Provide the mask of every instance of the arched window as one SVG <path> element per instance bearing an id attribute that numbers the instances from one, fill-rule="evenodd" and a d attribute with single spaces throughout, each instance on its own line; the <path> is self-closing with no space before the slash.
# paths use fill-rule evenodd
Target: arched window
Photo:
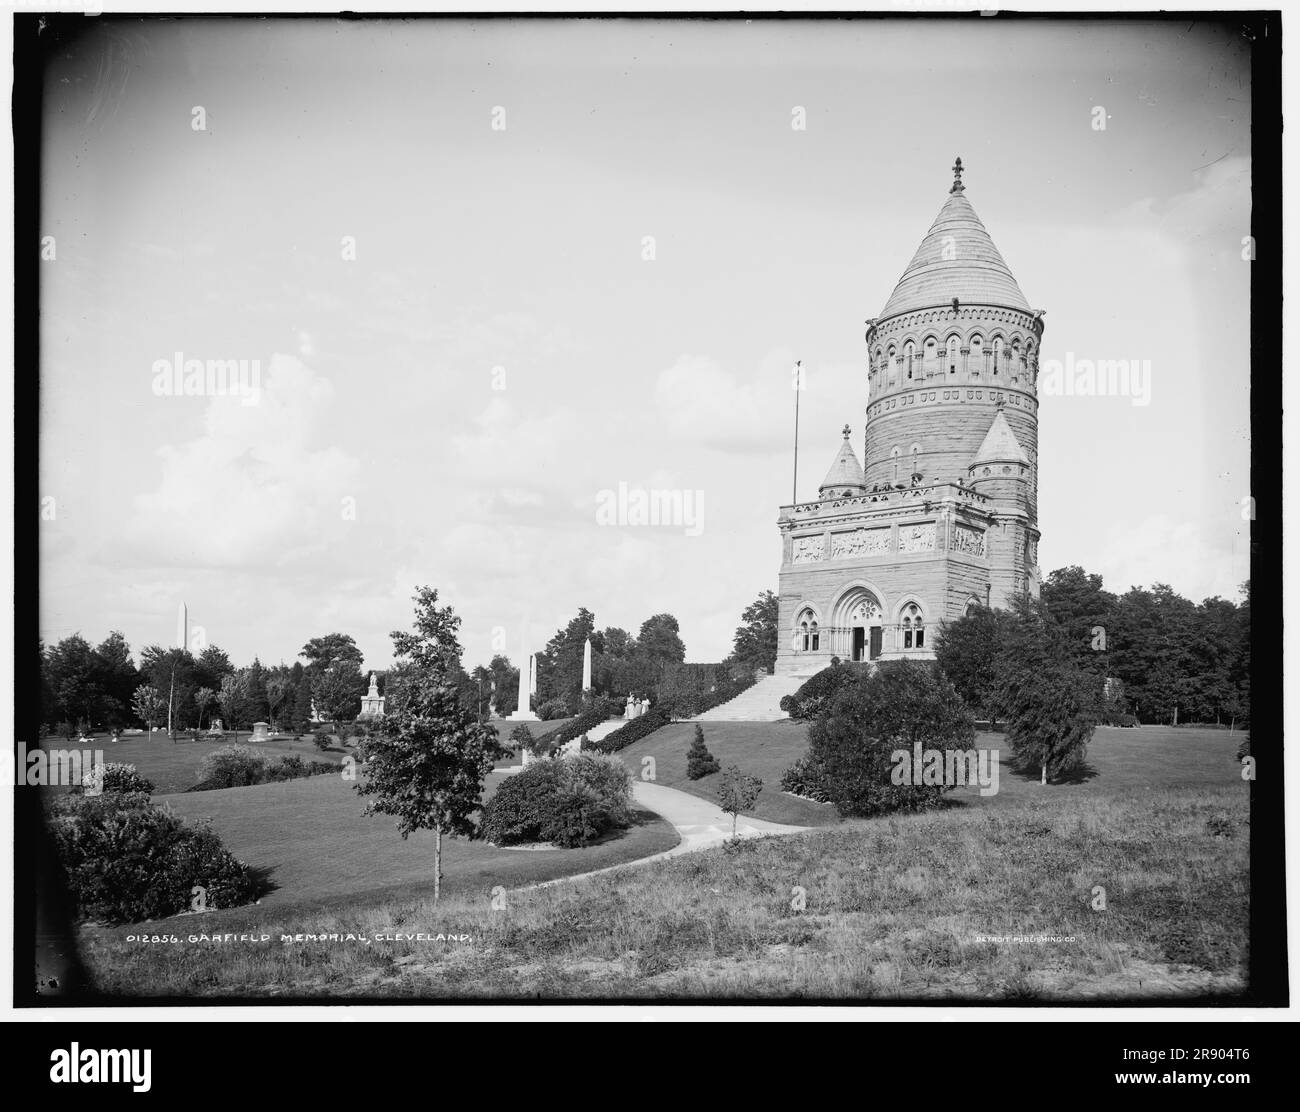
<path id="1" fill-rule="evenodd" d="M 910 477 L 913 482 L 918 482 L 919 468 L 919 445 L 913 444 L 910 451 L 911 463 L 911 468 Z"/>
<path id="2" fill-rule="evenodd" d="M 899 471 L 899 461 L 901 454 L 901 449 L 896 445 L 891 452 L 893 464 L 893 484 L 897 486 Z"/>
<path id="3" fill-rule="evenodd" d="M 902 620 L 903 644 L 903 649 L 919 649 L 924 647 L 924 626 L 923 613 L 917 603 L 911 603 L 904 608 Z"/>
<path id="4" fill-rule="evenodd" d="M 977 376 L 983 371 L 983 342 L 981 336 L 977 335 L 971 338 L 970 345 L 970 364 L 974 375 Z"/>
<path id="5" fill-rule="evenodd" d="M 1023 368 L 1021 362 L 1021 347 L 1018 337 L 1013 343 L 1012 348 L 1012 357 L 1011 372 L 1013 376 L 1017 376 L 1022 373 Z"/>
<path id="6" fill-rule="evenodd" d="M 808 651 L 810 642 L 809 622 L 805 621 L 800 624 L 800 643 L 802 651 Z"/>
<path id="7" fill-rule="evenodd" d="M 1002 358 L 1003 341 L 1000 336 L 993 339 L 992 370 L 992 374 L 995 376 L 999 375 L 1000 365 Z"/>
<path id="8" fill-rule="evenodd" d="M 818 624 L 815 620 L 810 624 L 811 647 L 811 651 L 819 651 L 819 635 Z"/>
<path id="9" fill-rule="evenodd" d="M 913 377 L 914 344 L 910 340 L 906 342 L 904 349 L 904 358 L 906 369 L 906 378 L 910 381 Z"/>
<path id="10" fill-rule="evenodd" d="M 949 369 L 949 374 L 956 374 L 959 355 L 959 342 L 956 336 L 952 336 L 948 338 L 947 349 L 947 358 Z"/>
<path id="11" fill-rule="evenodd" d="M 901 368 L 901 364 L 895 347 L 891 345 L 888 350 L 887 359 L 890 369 L 889 373 L 891 382 L 896 380 L 899 376 Z"/>
<path id="12" fill-rule="evenodd" d="M 930 337 L 925 341 L 924 354 L 924 370 L 927 375 L 931 375 L 935 373 L 937 369 L 938 359 L 938 347 L 936 338 Z"/>

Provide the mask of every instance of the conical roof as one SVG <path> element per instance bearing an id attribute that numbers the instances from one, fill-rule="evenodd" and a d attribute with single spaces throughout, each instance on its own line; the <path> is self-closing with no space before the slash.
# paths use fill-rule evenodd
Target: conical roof
<path id="1" fill-rule="evenodd" d="M 926 307 L 950 304 L 954 297 L 961 301 L 1012 307 L 1032 312 L 1017 283 L 966 196 L 961 182 L 960 158 L 951 192 L 880 314 L 880 319 Z"/>
<path id="2" fill-rule="evenodd" d="M 1020 445 L 1003 412 L 999 408 L 979 450 L 969 466 L 974 466 L 990 462 L 1005 462 L 1009 461 L 1029 463 L 1029 459 Z"/>
<path id="3" fill-rule="evenodd" d="M 831 467 L 819 488 L 819 492 L 848 490 L 859 491 L 865 489 L 865 475 L 849 440 L 850 430 L 846 424 L 843 435 L 844 439 Z"/>

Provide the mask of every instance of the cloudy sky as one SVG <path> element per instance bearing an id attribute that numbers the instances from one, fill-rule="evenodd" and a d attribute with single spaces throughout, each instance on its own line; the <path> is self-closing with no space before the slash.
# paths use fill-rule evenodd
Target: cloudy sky
<path id="1" fill-rule="evenodd" d="M 135 647 L 172 638 L 177 604 L 236 660 L 291 661 L 309 636 L 351 632 L 374 667 L 390 662 L 389 630 L 409 625 L 413 585 L 432 583 L 463 617 L 467 664 L 545 637 L 583 605 L 628 630 L 659 610 L 678 616 L 690 660 L 721 659 L 745 604 L 778 580 L 777 508 L 791 498 L 792 362 L 808 368 L 801 408 L 800 497 L 813 496 L 849 422 L 860 446 L 866 391 L 863 320 L 876 315 L 946 197 L 955 155 L 963 157 L 967 194 L 1032 304 L 1047 310 L 1043 358 L 1150 360 L 1150 405 L 1125 397 L 1044 399 L 1040 424 L 1040 559 L 1044 572 L 1072 563 L 1103 574 L 1110 590 L 1165 581 L 1189 597 L 1232 596 L 1247 575 L 1249 328 L 1250 94 L 1247 44 L 1229 30 L 1201 23 L 830 22 L 204 21 L 114 22 L 62 52 L 48 73 L 42 228 L 57 250 L 41 271 L 41 492 L 57 510 L 41 529 L 41 627 L 47 643 L 79 630 L 94 642 L 119 627 Z M 154 364 L 180 358 L 258 362 L 258 398 L 158 395 Z M 608 523 L 597 507 L 617 487 L 704 492 L 696 528 Z"/>

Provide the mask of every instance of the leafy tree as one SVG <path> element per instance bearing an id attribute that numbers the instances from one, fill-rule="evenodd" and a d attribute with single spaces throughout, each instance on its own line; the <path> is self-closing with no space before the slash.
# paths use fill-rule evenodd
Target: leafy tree
<path id="1" fill-rule="evenodd" d="M 148 684 L 141 684 L 133 695 L 132 706 L 135 714 L 144 724 L 147 730 L 151 731 L 166 711 L 166 702 L 156 688 Z"/>
<path id="2" fill-rule="evenodd" d="M 952 784 L 894 783 L 895 751 L 905 751 L 910 759 L 917 744 L 926 749 L 965 751 L 974 748 L 974 724 L 971 714 L 946 676 L 934 664 L 907 660 L 881 663 L 873 674 L 856 669 L 852 682 L 839 686 L 828 711 L 814 721 L 809 733 L 810 757 L 827 797 L 846 816 L 867 816 L 901 810 L 918 811 L 935 805 Z"/>
<path id="3" fill-rule="evenodd" d="M 743 774 L 739 767 L 733 765 L 725 768 L 718 788 L 720 809 L 732 816 L 733 822 L 732 836 L 735 837 L 738 817 L 740 813 L 752 810 L 762 789 L 763 782 L 760 778 Z"/>
<path id="4" fill-rule="evenodd" d="M 59 712 L 66 719 L 73 722 L 84 720 L 88 729 L 100 718 L 104 700 L 100 664 L 91 645 L 77 632 L 57 643 L 48 653 L 46 664 L 49 680 Z"/>
<path id="5" fill-rule="evenodd" d="M 280 710 L 285 704 L 287 698 L 292 692 L 292 684 L 287 674 L 273 674 L 266 680 L 265 687 L 269 713 L 271 722 L 278 724 L 278 715 Z"/>
<path id="6" fill-rule="evenodd" d="M 168 731 L 174 742 L 176 730 L 185 728 L 197 716 L 193 704 L 193 693 L 199 688 L 197 662 L 187 649 L 175 648 L 164 649 L 157 645 L 151 645 L 142 650 L 140 670 L 143 678 L 158 690 L 167 706 Z"/>
<path id="7" fill-rule="evenodd" d="M 236 730 L 249 728 L 252 721 L 250 713 L 252 704 L 249 695 L 247 670 L 223 676 L 218 697 L 225 727 Z"/>
<path id="8" fill-rule="evenodd" d="M 998 659 L 1004 647 L 1011 640 L 1014 617 L 1009 611 L 980 606 L 961 618 L 941 625 L 936 637 L 935 646 L 936 659 L 955 689 L 972 710 L 996 721 L 997 709 L 992 698 L 998 679 Z"/>
<path id="9" fill-rule="evenodd" d="M 1109 656 L 1108 648 L 1117 604 L 1117 597 L 1103 589 L 1102 575 L 1086 573 L 1083 568 L 1076 565 L 1052 571 L 1042 584 L 1041 601 L 1045 613 L 1059 630 L 1061 647 L 1068 659 L 1090 671 L 1107 672 Z"/>
<path id="10" fill-rule="evenodd" d="M 364 812 L 394 815 L 403 840 L 414 830 L 429 829 L 434 832 L 434 902 L 440 898 L 443 833 L 467 835 L 474 833 L 473 815 L 480 810 L 484 780 L 498 759 L 508 756 L 492 726 L 481 722 L 460 700 L 455 681 L 461 653 L 458 635 L 460 620 L 449 607 L 437 606 L 437 590 L 420 586 L 415 596 L 414 631 L 392 633 L 396 663 L 388 693 L 383 727 L 366 743 L 362 778 L 355 790 L 370 797 Z"/>
<path id="11" fill-rule="evenodd" d="M 132 660 L 130 647 L 122 633 L 115 630 L 94 650 L 98 685 L 103 695 L 102 710 L 108 725 L 116 727 L 123 725 L 130 710 L 134 692 L 139 683 L 139 674 Z"/>
<path id="12" fill-rule="evenodd" d="M 363 656 L 350 635 L 339 633 L 332 633 L 319 637 L 313 638 L 305 644 L 299 655 L 308 661 L 307 670 L 313 677 L 341 662 L 352 662 L 359 671 L 363 663 Z"/>
<path id="13" fill-rule="evenodd" d="M 214 690 L 219 690 L 224 677 L 233 674 L 236 670 L 228 655 L 220 648 L 214 644 L 210 644 L 198 655 L 196 663 L 196 681 L 199 685 L 208 687 Z"/>
<path id="14" fill-rule="evenodd" d="M 748 669 L 762 669 L 769 673 L 773 672 L 778 648 L 778 596 L 770 590 L 764 590 L 742 613 L 742 625 L 736 630 L 733 642 L 733 650 L 726 662 L 744 665 Z"/>
<path id="15" fill-rule="evenodd" d="M 217 702 L 218 696 L 217 692 L 211 688 L 201 687 L 194 692 L 193 700 L 198 716 L 198 728 L 203 729 L 203 720 L 207 710 Z"/>
<path id="16" fill-rule="evenodd" d="M 311 728 L 311 714 L 312 696 L 310 682 L 308 678 L 304 675 L 297 684 L 295 689 L 292 716 L 291 714 L 293 729 L 298 732 L 303 732 Z"/>
<path id="17" fill-rule="evenodd" d="M 582 696 L 581 684 L 586 640 L 595 632 L 595 621 L 593 613 L 585 607 L 580 607 L 577 615 L 550 639 L 542 652 L 538 654 L 539 661 L 537 705 L 557 699 L 563 701 L 570 714 L 578 709 Z M 593 674 L 595 648 L 593 644 Z"/>
<path id="18" fill-rule="evenodd" d="M 1100 719 L 1103 702 L 1103 676 L 1074 662 L 1062 631 L 1041 603 L 1025 596 L 1015 602 L 1009 636 L 998 659 L 999 674 L 992 700 L 1006 720 L 1008 735 L 1019 767 L 1039 767 L 1043 785 L 1082 766 L 1088 743 Z"/>
<path id="19" fill-rule="evenodd" d="M 519 677 L 519 669 L 513 667 L 506 656 L 499 654 L 493 656 L 488 666 L 488 670 L 491 676 L 492 693 L 492 704 L 498 715 L 504 716 L 514 711 L 517 706 Z"/>
<path id="20" fill-rule="evenodd" d="M 354 720 L 360 710 L 360 701 L 368 686 L 366 678 L 361 672 L 357 662 L 352 659 L 342 659 L 317 674 L 312 684 L 312 694 L 319 712 L 332 721 L 337 733 L 341 722 Z"/>
<path id="21" fill-rule="evenodd" d="M 696 723 L 693 741 L 687 753 L 687 774 L 689 779 L 698 780 L 705 776 L 719 771 L 720 767 L 719 763 L 707 748 L 702 727 Z"/>

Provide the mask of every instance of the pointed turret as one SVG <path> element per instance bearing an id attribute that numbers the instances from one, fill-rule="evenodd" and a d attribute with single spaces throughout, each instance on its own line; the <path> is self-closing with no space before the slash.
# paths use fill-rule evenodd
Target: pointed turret
<path id="1" fill-rule="evenodd" d="M 961 161 L 959 157 L 954 165 L 955 179 L 948 197 L 880 314 L 881 321 L 896 314 L 934 306 L 950 306 L 953 300 L 1032 311 L 1016 281 L 965 194 L 961 178 Z"/>
<path id="2" fill-rule="evenodd" d="M 819 495 L 823 498 L 856 496 L 865 493 L 866 487 L 862 468 L 849 440 L 851 428 L 846 424 L 843 430 L 843 440 L 834 462 L 819 488 Z"/>
<path id="3" fill-rule="evenodd" d="M 1007 421 L 1003 411 L 999 408 L 978 451 L 970 464 L 971 471 L 978 466 L 995 463 L 1005 463 L 1028 464 L 1030 459 L 1024 451 Z"/>

